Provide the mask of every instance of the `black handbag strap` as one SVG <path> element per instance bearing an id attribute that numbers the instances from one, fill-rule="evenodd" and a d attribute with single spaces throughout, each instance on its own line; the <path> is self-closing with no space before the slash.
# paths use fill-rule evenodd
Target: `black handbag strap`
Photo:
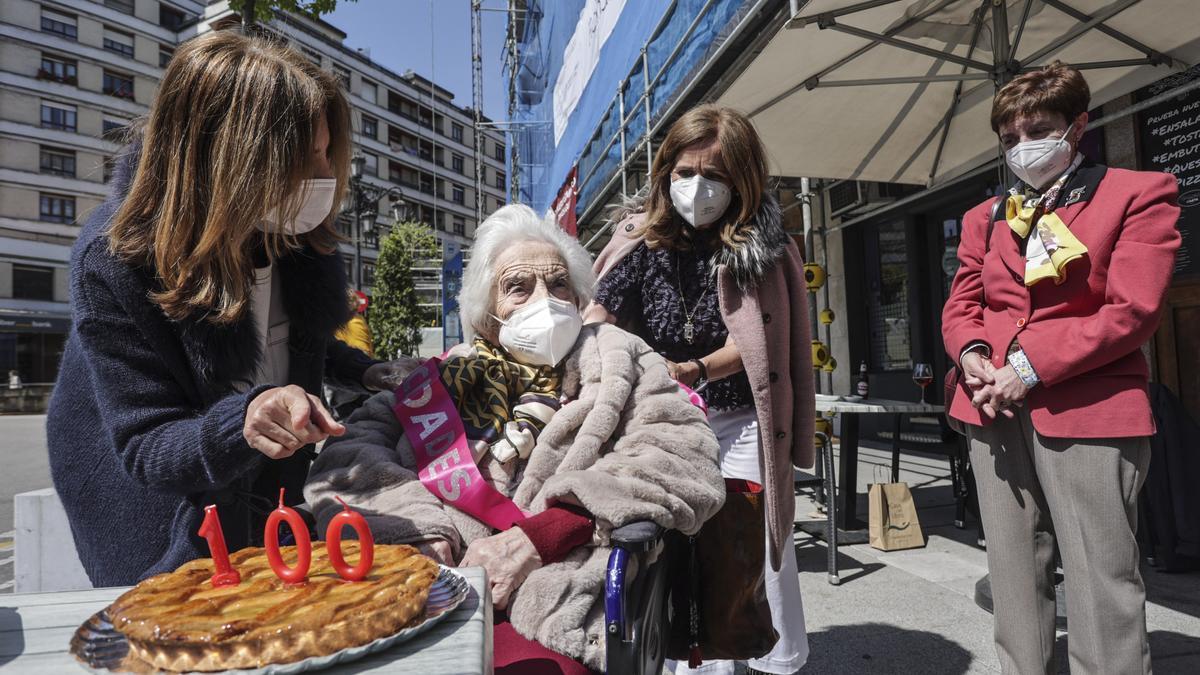
<path id="1" fill-rule="evenodd" d="M 985 243 L 985 256 L 990 250 L 991 238 L 993 231 L 994 225 L 998 215 L 998 211 L 1000 207 L 1005 201 L 1005 196 L 1001 195 L 996 197 L 991 208 L 986 230 Z"/>

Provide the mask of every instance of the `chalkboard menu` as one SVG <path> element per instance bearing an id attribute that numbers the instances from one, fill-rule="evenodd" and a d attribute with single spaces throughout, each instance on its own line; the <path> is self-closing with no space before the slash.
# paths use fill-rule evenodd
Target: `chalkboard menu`
<path id="1" fill-rule="evenodd" d="M 1177 255 L 1175 277 L 1200 275 L 1200 90 L 1194 90 L 1182 96 L 1175 97 L 1141 111 L 1139 115 L 1141 168 L 1145 170 L 1162 171 L 1174 174 L 1179 182 L 1179 203 L 1182 211 L 1177 225 L 1182 235 L 1182 244 Z M 1135 93 L 1136 100 L 1143 101 L 1200 78 L 1200 64 L 1188 70 L 1160 80 Z"/>

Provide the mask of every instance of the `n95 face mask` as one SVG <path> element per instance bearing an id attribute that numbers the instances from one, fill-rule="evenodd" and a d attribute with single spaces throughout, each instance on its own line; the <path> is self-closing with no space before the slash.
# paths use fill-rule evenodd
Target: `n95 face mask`
<path id="1" fill-rule="evenodd" d="M 1015 175 L 1026 184 L 1035 189 L 1039 190 L 1045 187 L 1067 170 L 1074 156 L 1068 138 L 1074 125 L 1070 125 L 1061 137 L 1027 141 L 1017 144 L 1006 152 L 1006 162 Z"/>
<path id="2" fill-rule="evenodd" d="M 688 178 L 672 181 L 670 188 L 670 195 L 675 209 L 692 227 L 703 227 L 716 221 L 724 214 L 731 201 L 731 190 L 723 183 L 707 179 L 699 175 L 694 175 Z"/>
<path id="3" fill-rule="evenodd" d="M 505 320 L 501 320 L 502 327 L 499 333 L 500 344 L 517 360 L 529 365 L 556 367 L 573 347 L 582 327 L 582 319 L 576 306 L 572 303 L 548 296 L 514 312 Z"/>
<path id="4" fill-rule="evenodd" d="M 282 222 L 278 207 L 268 212 L 260 229 L 294 235 L 305 234 L 319 227 L 328 217 L 332 208 L 336 186 L 336 179 L 311 179 L 303 181 L 300 186 L 301 196 L 301 206 L 294 220 L 290 222 Z"/>

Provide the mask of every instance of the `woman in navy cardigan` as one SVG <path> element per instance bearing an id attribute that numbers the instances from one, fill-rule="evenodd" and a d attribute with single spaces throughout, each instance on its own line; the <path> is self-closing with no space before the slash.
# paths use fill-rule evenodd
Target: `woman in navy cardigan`
<path id="1" fill-rule="evenodd" d="M 110 197 L 87 221 L 73 250 L 71 270 L 73 320 L 47 422 L 53 482 L 65 506 L 82 564 L 96 586 L 129 584 L 209 553 L 198 533 L 205 505 L 216 503 L 230 551 L 261 541 L 265 516 L 284 487 L 290 504 L 301 500 L 311 452 L 303 449 L 342 431 L 318 399 L 325 373 L 379 389 L 389 368 L 332 338 L 348 317 L 344 266 L 332 221 L 345 190 L 350 150 L 350 110 L 336 79 L 294 52 L 257 39 L 221 32 L 199 37 L 181 47 L 169 65 L 143 130 L 119 163 Z"/>

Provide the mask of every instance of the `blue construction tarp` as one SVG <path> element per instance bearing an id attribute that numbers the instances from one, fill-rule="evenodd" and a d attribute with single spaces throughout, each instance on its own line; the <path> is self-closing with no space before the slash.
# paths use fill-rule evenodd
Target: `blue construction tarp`
<path id="1" fill-rule="evenodd" d="M 518 150 L 519 166 L 509 168 L 519 181 L 521 200 L 541 212 L 549 208 L 574 166 L 578 165 L 580 209 L 593 200 L 619 169 L 621 158 L 621 121 L 625 119 L 624 140 L 631 149 L 658 120 L 709 55 L 754 2 L 744 0 L 625 0 L 622 7 L 619 0 L 531 0 L 517 68 L 517 101 L 512 118 L 512 139 Z M 568 46 L 578 30 L 594 29 L 592 18 L 606 7 L 620 6 L 620 14 L 590 67 L 590 74 L 569 117 L 559 112 L 559 139 L 555 142 L 555 92 L 559 82 Z M 649 80 L 649 107 L 643 98 Z M 617 89 L 625 95 L 623 111 Z M 643 70 L 642 49 L 647 53 Z"/>

